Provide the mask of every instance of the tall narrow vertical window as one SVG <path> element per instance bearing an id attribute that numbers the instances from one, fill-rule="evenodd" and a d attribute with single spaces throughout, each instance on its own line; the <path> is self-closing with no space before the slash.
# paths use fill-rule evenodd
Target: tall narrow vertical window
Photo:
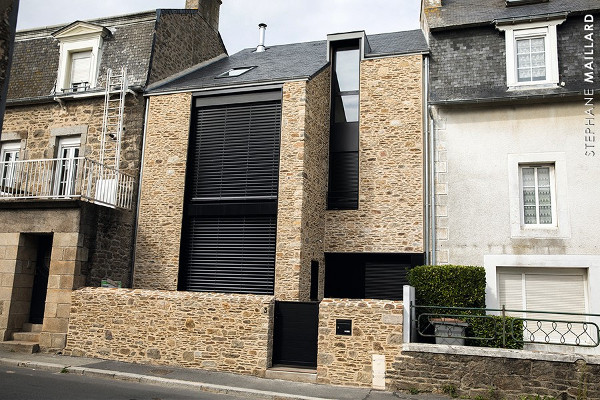
<path id="1" fill-rule="evenodd" d="M 55 173 L 55 183 L 54 194 L 58 196 L 70 196 L 75 194 L 77 175 L 79 165 L 80 137 L 71 137 L 60 139 L 59 144 L 57 166 Z"/>
<path id="2" fill-rule="evenodd" d="M 521 166 L 521 173 L 522 200 L 523 214 L 523 223 L 526 225 L 537 225 L 556 226 L 554 188 L 554 169 L 552 165 L 544 165 L 540 166 Z"/>
<path id="3" fill-rule="evenodd" d="M 20 142 L 10 142 L 2 145 L 0 149 L 0 193 L 12 192 L 16 184 L 17 164 L 15 163 L 19 160 L 20 150 Z"/>
<path id="4" fill-rule="evenodd" d="M 359 172 L 359 139 L 359 106 L 360 62 L 359 41 L 343 41 L 332 46 L 332 101 L 330 139 L 329 181 L 328 202 L 328 209 L 358 209 Z"/>

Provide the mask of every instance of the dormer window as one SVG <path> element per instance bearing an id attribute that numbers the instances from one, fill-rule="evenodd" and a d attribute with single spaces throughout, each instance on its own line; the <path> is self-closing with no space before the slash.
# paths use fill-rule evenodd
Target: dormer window
<path id="1" fill-rule="evenodd" d="M 79 92 L 94 88 L 96 87 L 103 42 L 103 39 L 108 36 L 110 32 L 104 27 L 92 24 L 81 22 L 76 22 L 56 32 L 52 35 L 60 42 L 60 57 L 56 88 L 56 93 L 64 93 Z"/>
<path id="2" fill-rule="evenodd" d="M 497 30 L 505 31 L 507 88 L 512 89 L 519 89 L 545 87 L 557 87 L 559 83 L 557 40 L 557 26 L 563 22 L 565 18 L 559 18 L 549 21 L 529 22 L 518 24 L 511 20 L 501 21 L 496 21 Z"/>

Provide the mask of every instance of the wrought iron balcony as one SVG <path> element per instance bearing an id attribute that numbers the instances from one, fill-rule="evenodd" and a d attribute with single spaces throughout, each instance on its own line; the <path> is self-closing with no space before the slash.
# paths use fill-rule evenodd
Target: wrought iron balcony
<path id="1" fill-rule="evenodd" d="M 126 209 L 131 209 L 133 204 L 134 181 L 133 177 L 89 159 L 82 157 L 66 158 L 6 161 L 0 162 L 0 201 L 20 199 L 79 199 L 104 206 Z"/>

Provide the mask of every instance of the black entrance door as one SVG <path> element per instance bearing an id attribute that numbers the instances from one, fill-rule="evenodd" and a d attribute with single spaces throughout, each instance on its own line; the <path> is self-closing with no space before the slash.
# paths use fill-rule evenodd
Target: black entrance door
<path id="1" fill-rule="evenodd" d="M 304 303 L 296 302 L 276 302 L 275 307 L 273 355 L 273 365 L 283 365 L 296 366 L 310 368 L 316 368 L 317 362 L 318 330 L 318 322 L 319 302 Z"/>
<path id="2" fill-rule="evenodd" d="M 31 298 L 29 322 L 36 324 L 42 324 L 43 322 L 48 281 L 52 244 L 52 236 L 40 236 L 38 240 L 36 266 Z"/>

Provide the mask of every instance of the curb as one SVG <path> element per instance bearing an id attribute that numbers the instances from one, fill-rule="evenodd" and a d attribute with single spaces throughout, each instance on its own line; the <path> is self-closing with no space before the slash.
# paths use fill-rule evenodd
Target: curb
<path id="1" fill-rule="evenodd" d="M 29 361 L 21 361 L 12 359 L 0 358 L 0 365 L 5 366 L 29 368 L 43 370 L 51 372 L 60 373 L 66 370 L 70 373 L 92 377 L 113 379 L 131 382 L 160 385 L 162 386 L 195 389 L 210 393 L 242 396 L 249 398 L 260 400 L 336 400 L 326 398 L 314 397 L 253 389 L 196 382 L 158 377 L 146 375 L 90 368 L 82 367 L 73 367 L 66 365 Z"/>

